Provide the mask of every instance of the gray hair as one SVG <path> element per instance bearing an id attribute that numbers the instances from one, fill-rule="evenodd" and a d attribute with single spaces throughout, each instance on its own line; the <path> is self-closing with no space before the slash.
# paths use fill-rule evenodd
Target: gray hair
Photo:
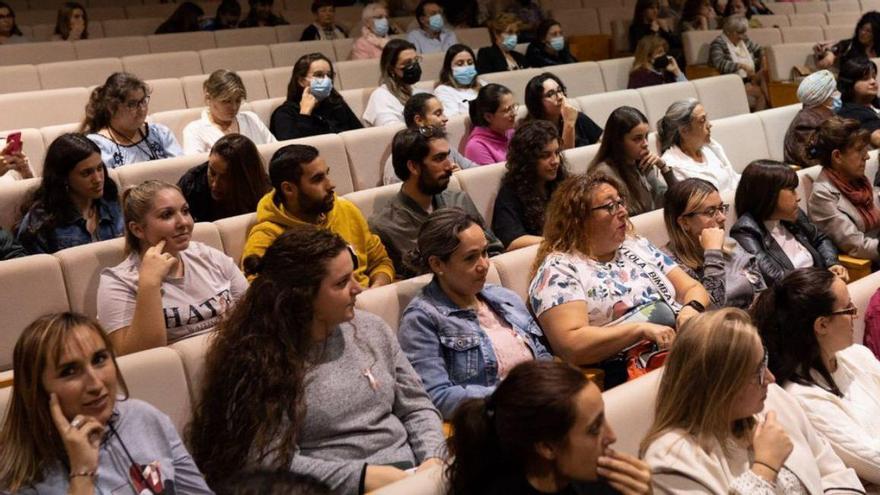
<path id="1" fill-rule="evenodd" d="M 420 228 L 417 241 L 417 248 L 406 255 L 405 263 L 418 273 L 426 273 L 430 271 L 429 259 L 433 256 L 447 262 L 460 243 L 459 234 L 474 224 L 479 225 L 482 229 L 482 222 L 459 207 L 448 207 L 435 210 Z"/>
<path id="2" fill-rule="evenodd" d="M 373 2 L 368 4 L 363 8 L 361 17 L 364 24 L 368 22 L 372 23 L 371 19 L 380 9 L 385 11 L 387 16 L 389 15 L 388 10 L 382 3 L 377 2 Z"/>
<path id="3" fill-rule="evenodd" d="M 728 34 L 732 33 L 745 34 L 748 28 L 748 20 L 743 16 L 737 15 L 725 18 L 722 28 L 723 33 Z"/>
<path id="4" fill-rule="evenodd" d="M 672 147 L 681 144 L 681 130 L 690 125 L 695 108 L 701 103 L 695 98 L 688 98 L 688 99 L 677 101 L 670 105 L 665 114 L 657 123 L 657 130 L 661 154 Z"/>

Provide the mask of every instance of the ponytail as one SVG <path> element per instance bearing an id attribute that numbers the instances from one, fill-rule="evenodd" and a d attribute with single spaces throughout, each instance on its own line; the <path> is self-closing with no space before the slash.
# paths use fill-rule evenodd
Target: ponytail
<path id="1" fill-rule="evenodd" d="M 446 475 L 450 484 L 450 493 L 460 494 L 469 493 L 484 493 L 489 491 L 490 485 L 493 481 L 504 474 L 507 461 L 495 430 L 495 411 L 491 396 L 484 398 L 467 400 L 458 407 L 451 421 L 453 433 L 448 442 L 450 457 L 456 461 L 447 464 Z"/>

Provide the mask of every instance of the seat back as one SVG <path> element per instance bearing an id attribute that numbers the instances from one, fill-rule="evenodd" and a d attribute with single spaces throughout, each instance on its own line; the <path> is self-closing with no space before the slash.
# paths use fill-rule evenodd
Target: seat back
<path id="1" fill-rule="evenodd" d="M 669 240 L 668 233 L 666 229 L 663 214 L 663 209 L 659 209 L 637 215 L 630 219 L 633 225 L 635 233 L 647 239 L 653 244 L 658 247 L 664 246 Z"/>
<path id="2" fill-rule="evenodd" d="M 52 41 L 48 42 L 39 42 L 15 44 L 8 44 L 0 45 L 0 66 L 10 65 L 31 64 L 35 64 L 64 61 L 75 60 L 76 56 L 72 43 L 67 41 Z"/>
<path id="3" fill-rule="evenodd" d="M 851 13 L 858 15 L 861 11 L 861 7 L 858 0 L 834 0 L 828 2 L 828 8 L 829 12 L 838 13 Z"/>
<path id="4" fill-rule="evenodd" d="M 613 446 L 615 450 L 622 451 L 634 456 L 638 456 L 639 446 L 653 423 L 657 392 L 662 376 L 662 369 L 650 372 L 646 375 L 613 388 L 602 394 L 605 407 L 605 416 L 618 439 Z"/>
<path id="5" fill-rule="evenodd" d="M 567 89 L 567 94 L 574 98 L 576 97 L 594 94 L 600 94 L 605 92 L 605 85 L 599 65 L 595 62 L 580 62 L 582 63 L 563 64 L 549 68 L 549 71 L 558 76 L 564 83 Z"/>
<path id="6" fill-rule="evenodd" d="M 214 31 L 213 33 L 217 48 L 250 46 L 261 45 L 265 46 L 274 44 L 278 42 L 278 38 L 274 27 L 253 27 L 242 29 L 230 29 Z"/>
<path id="7" fill-rule="evenodd" d="M 779 28 L 782 35 L 783 43 L 788 43 L 815 42 L 823 39 L 823 34 L 822 27 L 814 24 L 806 24 L 808 25 L 803 25 Z"/>
<path id="8" fill-rule="evenodd" d="M 681 82 L 641 88 L 637 90 L 641 96 L 645 106 L 645 114 L 648 119 L 651 130 L 656 130 L 657 121 L 665 115 L 667 110 L 672 103 L 690 98 L 698 98 L 695 86 L 689 82 Z"/>
<path id="9" fill-rule="evenodd" d="M 124 70 L 134 74 L 143 79 L 180 78 L 184 76 L 204 73 L 197 51 L 180 51 L 176 52 L 125 56 L 121 58 Z"/>
<path id="10" fill-rule="evenodd" d="M 494 205 L 503 177 L 506 172 L 505 162 L 476 167 L 455 173 L 463 189 L 469 196 L 483 218 L 486 226 L 490 228 L 492 224 L 494 209 Z"/>
<path id="11" fill-rule="evenodd" d="M 514 101 L 520 105 L 524 104 L 525 88 L 528 82 L 534 77 L 544 72 L 546 69 L 525 69 L 523 70 L 498 72 L 482 75 L 481 79 L 487 83 L 495 83 L 500 84 L 506 87 L 513 93 Z"/>
<path id="12" fill-rule="evenodd" d="M 457 29 L 455 31 L 459 43 L 465 44 L 471 47 L 475 52 L 480 48 L 492 45 L 488 29 L 484 27 L 475 28 Z"/>
<path id="13" fill-rule="evenodd" d="M 84 115 L 84 110 L 89 94 L 85 88 L 67 88 L 5 94 L 0 94 L 0 130 L 27 128 L 37 128 L 57 124 L 64 124 L 81 121 Z"/>
<path id="14" fill-rule="evenodd" d="M 281 97 L 279 98 L 262 99 L 250 102 L 251 111 L 254 112 L 267 127 L 270 125 L 271 120 L 271 116 L 275 109 L 279 107 L 287 98 Z"/>
<path id="15" fill-rule="evenodd" d="M 190 400 L 193 407 L 197 405 L 200 398 L 204 371 L 204 366 L 206 355 L 210 347 L 212 339 L 216 334 L 214 331 L 204 333 L 177 341 L 169 346 L 177 355 L 182 364 L 185 375 L 185 379 L 188 390 Z"/>
<path id="16" fill-rule="evenodd" d="M 836 41 L 845 39 L 852 35 L 852 28 L 853 24 L 839 24 L 824 26 L 822 28 L 823 35 L 822 39 L 830 41 Z"/>
<path id="17" fill-rule="evenodd" d="M 111 38 L 91 39 L 74 41 L 73 44 L 77 59 L 84 59 L 114 57 L 118 58 L 123 56 L 145 54 L 149 53 L 149 45 L 145 36 L 119 35 Z"/>
<path id="18" fill-rule="evenodd" d="M 364 59 L 358 60 L 340 61 L 335 64 L 335 68 L 342 88 L 348 90 L 371 87 L 378 85 L 380 74 L 378 59 Z"/>
<path id="19" fill-rule="evenodd" d="M 177 110 L 171 110 L 154 113 L 148 116 L 148 121 L 165 125 L 170 129 L 175 136 L 178 142 L 182 144 L 183 138 L 183 130 L 187 124 L 196 120 L 200 119 L 201 113 L 204 107 L 197 107 L 195 108 L 184 108 Z"/>
<path id="20" fill-rule="evenodd" d="M 238 266 L 240 263 L 244 246 L 251 228 L 256 224 L 256 213 L 248 213 L 215 221 L 214 223 L 219 233 L 224 248 L 224 252 L 233 259 Z"/>
<path id="21" fill-rule="evenodd" d="M 833 10 L 825 15 L 829 26 L 841 26 L 845 25 L 850 27 L 850 30 L 849 34 L 843 37 L 851 37 L 853 31 L 853 27 L 861 16 L 861 12 L 835 12 Z M 869 11 L 874 9 L 865 9 Z"/>
<path id="22" fill-rule="evenodd" d="M 511 251 L 495 256 L 491 259 L 493 266 L 497 269 L 502 285 L 516 293 L 528 306 L 529 302 L 528 288 L 531 282 L 531 268 L 540 245 L 535 244 L 527 247 Z"/>
<path id="23" fill-rule="evenodd" d="M 577 9 L 554 9 L 554 19 L 559 22 L 566 36 L 594 35 L 602 33 L 601 32 L 597 11 L 593 8 L 581 8 Z"/>
<path id="24" fill-rule="evenodd" d="M 190 169 L 207 161 L 207 152 L 192 155 L 188 155 L 126 165 L 116 170 L 121 191 L 141 183 L 147 180 L 160 180 L 172 184 L 177 184 L 180 178 Z"/>
<path id="25" fill-rule="evenodd" d="M 827 24 L 827 20 L 824 13 L 812 13 L 792 14 L 788 16 L 791 27 L 804 26 L 822 26 Z"/>
<path id="26" fill-rule="evenodd" d="M 400 319 L 405 308 L 421 289 L 431 281 L 433 275 L 427 274 L 421 276 L 404 280 L 384 286 L 367 290 L 357 297 L 356 308 L 375 314 L 383 319 L 396 334 L 399 329 Z"/>
<path id="27" fill-rule="evenodd" d="M 0 227 L 12 231 L 14 227 L 21 219 L 23 215 L 21 210 L 23 205 L 28 202 L 41 183 L 41 179 L 37 178 L 32 178 L 11 182 L 0 187 Z"/>
<path id="28" fill-rule="evenodd" d="M 757 21 L 762 28 L 767 29 L 775 27 L 782 27 L 790 25 L 789 20 L 787 15 L 779 14 L 775 14 L 771 15 L 753 15 L 751 19 Z M 749 29 L 749 36 L 751 39 L 753 29 Z"/>
<path id="29" fill-rule="evenodd" d="M 605 91 L 609 92 L 627 89 L 630 72 L 634 61 L 633 57 L 625 57 L 599 61 L 598 63 L 605 87 Z"/>
<path id="30" fill-rule="evenodd" d="M 30 128 L 16 131 L 21 133 L 22 149 L 24 154 L 28 157 L 29 163 L 35 177 L 40 177 L 42 174 L 46 147 L 43 141 L 42 135 L 38 129 Z M 8 134 L 6 133 L 0 133 L 0 146 L 5 146 L 5 140 Z M 5 187 L 9 184 L 5 184 L 1 187 Z"/>
<path id="31" fill-rule="evenodd" d="M 277 68 L 265 69 L 262 71 L 263 77 L 266 85 L 268 98 L 286 97 L 287 93 L 287 88 L 291 78 L 292 72 L 292 67 L 275 67 Z"/>
<path id="32" fill-rule="evenodd" d="M 300 57 L 307 54 L 314 53 L 323 53 L 330 61 L 335 61 L 335 53 L 333 49 L 333 45 L 331 41 L 309 41 L 301 42 L 281 43 L 269 45 L 270 52 L 274 67 L 292 67 Z"/>
<path id="33" fill-rule="evenodd" d="M 579 174 L 586 173 L 590 165 L 597 155 L 600 144 L 596 144 L 565 150 L 563 154 L 570 174 Z"/>
<path id="34" fill-rule="evenodd" d="M 184 47 L 188 50 L 198 51 L 207 49 L 216 48 L 213 32 L 197 31 L 195 32 L 190 32 L 163 34 L 156 34 L 146 36 L 148 44 L 150 48 L 150 52 L 156 54 L 161 53 L 178 52 Z"/>
<path id="35" fill-rule="evenodd" d="M 748 29 L 748 38 L 763 47 L 771 46 L 775 44 L 781 44 L 783 41 L 783 37 L 779 28 L 775 27 L 768 27 L 764 28 Z M 786 24 L 782 27 L 787 28 L 787 19 Z M 773 16 L 776 17 L 785 17 L 783 16 Z"/>
<path id="36" fill-rule="evenodd" d="M 12 65 L 0 66 L 0 94 L 7 93 L 30 91 L 36 91 L 42 89 L 40 79 L 36 66 L 29 64 L 23 64 L 21 65 Z"/>
<path id="37" fill-rule="evenodd" d="M 272 61 L 269 49 L 266 45 L 257 45 L 253 46 L 243 46 L 220 48 L 206 49 L 199 52 L 204 73 L 209 74 L 218 69 L 227 69 L 236 71 L 255 70 L 261 70 L 272 66 Z"/>
<path id="38" fill-rule="evenodd" d="M 712 137 L 721 144 L 734 169 L 740 172 L 753 160 L 764 159 L 770 156 L 763 130 L 763 126 L 759 117 L 752 114 L 745 114 L 712 121 Z"/>
<path id="39" fill-rule="evenodd" d="M 180 79 L 176 78 L 165 78 L 146 81 L 151 90 L 150 108 L 150 112 L 160 112 L 186 108 L 186 102 Z"/>
<path id="40" fill-rule="evenodd" d="M 279 148 L 292 144 L 303 144 L 312 146 L 318 149 L 320 155 L 325 161 L 329 167 L 329 177 L 335 185 L 336 194 L 342 195 L 352 192 L 354 189 L 350 166 L 348 160 L 345 145 L 339 134 L 326 134 L 310 137 L 264 144 L 256 146 L 265 164 L 269 164 L 272 156 Z"/>
<path id="41" fill-rule="evenodd" d="M 130 397 L 148 402 L 168 416 L 181 436 L 183 435 L 185 426 L 189 422 L 192 408 L 185 370 L 179 356 L 174 350 L 165 347 L 159 347 L 119 357 L 117 361 L 120 372 L 125 380 Z"/>
<path id="42" fill-rule="evenodd" d="M 826 2 L 807 2 L 805 3 L 795 3 L 795 14 L 824 14 L 828 11 L 828 7 Z"/>
<path id="43" fill-rule="evenodd" d="M 369 88 L 364 88 L 349 90 L 343 90 L 339 92 L 352 111 L 364 125 L 365 123 L 363 117 L 364 111 L 369 101 L 372 92 L 377 88 L 373 87 L 367 87 Z"/>
<path id="44" fill-rule="evenodd" d="M 582 112 L 592 119 L 597 125 L 604 128 L 608 118 L 613 111 L 622 106 L 628 106 L 636 108 L 645 114 L 645 107 L 641 96 L 637 90 L 625 89 L 624 90 L 612 91 L 604 93 L 579 97 L 576 100 Z"/>
<path id="45" fill-rule="evenodd" d="M 808 43 L 789 43 L 772 46 L 767 50 L 768 60 L 768 64 L 770 71 L 770 76 L 772 81 L 785 81 L 790 80 L 790 73 L 793 66 L 800 65 L 810 65 L 813 57 L 813 47 L 815 42 Z"/>
<path id="46" fill-rule="evenodd" d="M 103 84 L 110 74 L 122 71 L 121 61 L 117 58 L 95 58 L 97 59 L 80 60 L 42 64 L 36 66 L 40 79 L 42 89 L 48 89 L 95 86 Z"/>
<path id="47" fill-rule="evenodd" d="M 721 34 L 721 30 L 708 30 L 706 31 L 687 31 L 682 33 L 682 39 L 685 58 L 688 65 L 709 64 L 709 46 L 711 42 Z"/>
<path id="48" fill-rule="evenodd" d="M 403 124 L 377 127 L 372 127 L 343 132 L 339 134 L 344 142 L 351 168 L 351 174 L 354 190 L 361 190 L 381 185 L 384 164 L 391 154 L 391 146 L 393 137 L 397 132 L 405 127 Z"/>
<path id="49" fill-rule="evenodd" d="M 335 55 L 335 60 L 340 61 L 344 61 L 349 59 L 352 50 L 354 39 L 352 38 L 343 38 L 341 39 L 332 40 L 333 48 Z"/>
<path id="50" fill-rule="evenodd" d="M 802 106 L 799 104 L 785 106 L 766 110 L 755 113 L 760 118 L 766 140 L 768 153 L 769 158 L 779 161 L 784 161 L 784 142 L 785 136 L 790 125 L 795 116 Z"/>
<path id="51" fill-rule="evenodd" d="M 713 120 L 749 113 L 748 101 L 742 79 L 734 74 L 718 76 L 693 80 L 697 96 L 709 117 Z"/>

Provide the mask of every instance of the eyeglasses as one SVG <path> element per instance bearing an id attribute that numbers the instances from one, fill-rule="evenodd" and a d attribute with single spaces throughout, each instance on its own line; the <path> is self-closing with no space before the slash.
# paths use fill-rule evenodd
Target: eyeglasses
<path id="1" fill-rule="evenodd" d="M 731 204 L 720 204 L 722 205 L 710 207 L 705 210 L 701 211 L 692 212 L 682 215 L 688 217 L 698 215 L 703 215 L 710 218 L 714 218 L 719 212 L 726 215 L 728 212 Z"/>
<path id="2" fill-rule="evenodd" d="M 498 111 L 503 114 L 514 115 L 516 115 L 519 109 L 519 104 L 512 104 L 511 106 L 506 109 L 501 108 L 500 107 Z"/>
<path id="3" fill-rule="evenodd" d="M 759 367 L 758 372 L 757 381 L 759 386 L 764 386 L 766 381 L 766 376 L 769 364 L 769 353 L 766 347 L 763 348 L 764 352 L 762 360 Z"/>
<path id="4" fill-rule="evenodd" d="M 626 209 L 626 201 L 624 197 L 620 197 L 618 200 L 609 202 L 609 203 L 591 208 L 590 211 L 604 210 L 610 215 L 615 215 L 621 208 Z"/>
<path id="5" fill-rule="evenodd" d="M 150 97 L 149 95 L 140 100 L 131 100 L 124 103 L 125 107 L 131 111 L 135 111 L 139 108 L 147 109 L 150 101 Z"/>
<path id="6" fill-rule="evenodd" d="M 561 97 L 565 97 L 567 93 L 565 88 L 557 88 L 559 89 L 552 90 L 544 94 L 544 98 L 551 99 L 551 100 L 561 96 Z"/>
<path id="7" fill-rule="evenodd" d="M 858 308 L 854 304 L 850 303 L 850 305 L 844 308 L 830 312 L 829 315 L 846 315 L 854 317 L 858 316 Z"/>
<path id="8" fill-rule="evenodd" d="M 10 14 L 0 14 L 0 20 L 7 19 L 14 19 L 15 17 L 14 15 Z"/>

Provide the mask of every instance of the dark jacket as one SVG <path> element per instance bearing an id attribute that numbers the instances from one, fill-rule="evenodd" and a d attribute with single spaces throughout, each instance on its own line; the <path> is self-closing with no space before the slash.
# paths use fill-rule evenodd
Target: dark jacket
<path id="1" fill-rule="evenodd" d="M 862 128 L 871 132 L 880 129 L 880 116 L 870 107 L 852 102 L 843 103 L 843 104 L 837 115 L 842 118 L 854 119 L 860 122 Z"/>
<path id="2" fill-rule="evenodd" d="M 219 210 L 219 206 L 212 198 L 207 176 L 207 171 L 208 165 L 207 162 L 190 169 L 180 178 L 177 185 L 181 190 L 188 204 L 192 217 L 195 222 L 209 222 L 217 220 L 224 217 Z"/>
<path id="3" fill-rule="evenodd" d="M 507 60 L 499 47 L 492 45 L 492 46 L 480 48 L 477 55 L 476 68 L 479 74 L 508 71 Z M 521 69 L 529 67 L 528 61 L 524 55 L 515 51 L 509 51 L 510 54 Z"/>
<path id="4" fill-rule="evenodd" d="M 334 133 L 363 128 L 363 125 L 341 97 L 333 95 L 318 104 L 309 116 L 300 114 L 300 103 L 287 100 L 274 111 L 270 120 L 270 131 L 280 141 L 324 134 Z"/>
<path id="5" fill-rule="evenodd" d="M 558 52 L 553 51 L 553 54 L 549 53 L 544 42 L 534 41 L 528 45 L 526 52 L 526 60 L 530 67 L 537 68 L 578 62 L 571 53 L 567 44 L 562 51 Z"/>
<path id="6" fill-rule="evenodd" d="M 675 82 L 677 77 L 671 72 L 667 71 L 657 72 L 643 67 L 630 72 L 627 87 L 627 89 L 635 89 Z"/>
<path id="7" fill-rule="evenodd" d="M 794 268 L 788 257 L 761 222 L 756 221 L 750 214 L 746 213 L 738 218 L 731 231 L 731 235 L 746 251 L 755 255 L 760 270 L 768 286 L 772 285 Z M 833 242 L 814 225 L 800 209 L 795 223 L 781 222 L 805 248 L 809 251 L 813 258 L 815 267 L 827 268 L 834 265 L 839 264 L 837 257 L 838 252 Z"/>
<path id="8" fill-rule="evenodd" d="M 307 41 L 320 40 L 321 38 L 319 34 L 318 27 L 313 23 L 303 30 L 300 41 Z M 343 33 L 345 39 L 348 37 L 348 31 L 340 25 L 334 25 L 334 27 Z"/>
<path id="9" fill-rule="evenodd" d="M 628 33 L 628 37 L 630 52 L 634 52 L 638 43 L 644 36 L 653 35 L 657 35 L 664 39 L 672 49 L 678 48 L 682 46 L 681 40 L 672 33 L 661 28 L 656 31 L 653 31 L 650 24 L 646 24 L 642 22 L 633 22 L 630 26 Z"/>
<path id="10" fill-rule="evenodd" d="M 597 143 L 602 135 L 603 129 L 600 127 L 585 114 L 583 112 L 579 112 L 575 124 L 575 147 L 579 147 L 591 145 Z"/>

